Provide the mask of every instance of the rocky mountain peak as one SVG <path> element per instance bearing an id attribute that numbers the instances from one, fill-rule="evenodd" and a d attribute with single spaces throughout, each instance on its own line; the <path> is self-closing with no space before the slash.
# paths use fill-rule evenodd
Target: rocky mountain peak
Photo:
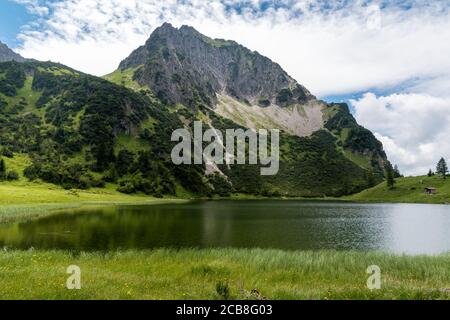
<path id="1" fill-rule="evenodd" d="M 26 60 L 23 57 L 16 53 L 12 50 L 5 44 L 1 42 L 0 43 L 0 62 L 12 61 L 23 62 Z"/>
<path id="2" fill-rule="evenodd" d="M 314 98 L 308 90 L 300 85 L 283 70 L 280 66 L 269 59 L 240 45 L 233 41 L 209 38 L 190 26 L 183 26 L 179 29 L 174 27 L 169 23 L 165 23 L 154 31 L 144 46 L 137 49 L 119 65 L 120 70 L 135 69 L 133 79 L 142 85 L 148 86 L 159 98 L 170 104 L 181 103 L 190 106 L 203 104 L 212 107 L 216 105 L 220 94 L 226 94 L 246 104 L 266 106 L 274 104 L 284 107 L 298 103 L 302 104 Z"/>

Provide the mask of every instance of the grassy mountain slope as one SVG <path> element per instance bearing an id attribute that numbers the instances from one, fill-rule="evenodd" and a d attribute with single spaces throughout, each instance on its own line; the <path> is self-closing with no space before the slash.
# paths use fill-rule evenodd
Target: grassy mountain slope
<path id="1" fill-rule="evenodd" d="M 422 176 L 418 177 L 408 177 L 396 179 L 396 184 L 394 189 L 390 190 L 386 185 L 386 183 L 382 183 L 372 188 L 363 191 L 359 193 L 345 198 L 346 199 L 354 201 L 369 202 L 390 202 L 413 203 L 427 203 L 446 204 L 450 203 L 450 179 L 445 180 L 437 176 L 430 177 L 426 176 Z M 437 188 L 437 193 L 433 195 L 427 195 L 423 190 L 428 187 L 433 187 Z"/>
<path id="2" fill-rule="evenodd" d="M 31 62 L 23 63 L 10 62 L 0 64 L 0 76 L 3 80 L 3 85 L 0 89 L 0 143 L 4 151 L 15 153 L 27 153 L 32 163 L 24 173 L 30 180 L 39 179 L 71 188 L 101 187 L 109 181 L 127 186 L 127 179 L 136 178 L 142 190 L 129 190 L 130 192 L 141 191 L 150 194 L 174 194 L 177 184 L 172 177 L 165 157 L 170 149 L 170 134 L 176 128 L 181 127 L 178 118 L 161 109 L 161 105 L 148 94 L 135 92 L 107 81 L 80 73 L 63 66 L 50 63 Z"/>

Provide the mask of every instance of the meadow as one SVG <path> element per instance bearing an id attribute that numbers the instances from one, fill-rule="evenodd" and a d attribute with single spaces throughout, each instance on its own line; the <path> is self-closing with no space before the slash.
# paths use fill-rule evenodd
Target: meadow
<path id="1" fill-rule="evenodd" d="M 431 177 L 425 176 L 411 177 L 407 177 L 396 179 L 395 187 L 391 190 L 387 187 L 385 182 L 357 194 L 341 198 L 345 200 L 360 202 L 375 202 L 398 203 L 417 203 L 440 204 L 446 204 L 450 203 L 450 178 L 444 179 L 440 176 L 435 175 Z M 429 195 L 424 192 L 424 189 L 432 187 L 437 188 L 437 193 L 435 194 Z"/>
<path id="2" fill-rule="evenodd" d="M 0 299 L 167 299 L 171 300 L 202 299 L 242 299 L 246 300 L 313 299 L 450 299 L 450 255 L 432 256 L 397 256 L 384 253 L 340 252 L 333 251 L 291 252 L 274 250 L 244 249 L 178 250 L 162 249 L 153 251 L 137 251 L 98 253 L 88 253 L 53 251 L 4 251 L 0 253 Z M 71 264 L 81 268 L 81 290 L 67 290 L 66 283 L 68 276 L 67 269 Z M 366 271 L 371 264 L 381 267 L 381 290 L 369 290 L 366 285 L 369 275 Z"/>

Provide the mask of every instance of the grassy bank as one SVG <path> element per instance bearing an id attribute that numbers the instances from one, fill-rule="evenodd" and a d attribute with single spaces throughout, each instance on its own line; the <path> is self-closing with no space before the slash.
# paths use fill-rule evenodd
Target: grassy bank
<path id="1" fill-rule="evenodd" d="M 17 181 L 19 182 L 4 182 L 0 183 L 0 223 L 4 223 L 20 221 L 40 217 L 51 214 L 55 210 L 79 207 L 85 205 L 103 205 L 126 204 L 151 204 L 165 202 L 180 201 L 184 200 L 164 199 L 160 199 L 151 197 L 144 195 L 128 195 L 117 192 L 112 185 L 104 189 L 76 190 L 67 190 L 51 184 Z"/>
<path id="2" fill-rule="evenodd" d="M 165 250 L 113 253 L 74 254 L 63 252 L 23 252 L 17 251 L 0 253 L 0 299 L 224 299 L 259 299 L 265 297 L 269 299 L 450 299 L 450 255 L 420 257 L 398 256 L 380 253 L 334 252 L 287 252 L 271 250 L 245 250 L 231 249 L 193 250 Z M 365 272 L 367 267 L 375 264 L 381 267 L 382 275 L 382 289 L 371 291 L 365 286 L 369 275 Z M 66 287 L 66 270 L 69 265 L 78 265 L 81 269 L 81 290 L 69 291 Z M 219 284 L 228 289 L 222 290 L 217 288 Z"/>
<path id="3" fill-rule="evenodd" d="M 396 179 L 396 183 L 395 188 L 391 190 L 383 183 L 373 188 L 364 191 L 355 195 L 342 198 L 346 200 L 362 202 L 387 202 L 410 203 L 418 203 L 445 204 L 450 203 L 450 177 L 445 180 L 437 176 L 430 177 L 426 176 L 421 176 L 419 177 L 408 177 Z M 426 195 L 423 189 L 427 187 L 433 187 L 437 188 L 437 193 L 433 195 Z"/>
<path id="4" fill-rule="evenodd" d="M 127 202 L 151 200 L 155 198 L 143 195 L 128 195 L 117 192 L 113 188 L 81 190 L 66 190 L 60 187 L 51 184 L 39 183 L 19 183 L 0 183 L 0 206 L 14 205 L 31 204 L 61 203 L 80 202 L 90 202 L 94 201 L 107 202 Z"/>

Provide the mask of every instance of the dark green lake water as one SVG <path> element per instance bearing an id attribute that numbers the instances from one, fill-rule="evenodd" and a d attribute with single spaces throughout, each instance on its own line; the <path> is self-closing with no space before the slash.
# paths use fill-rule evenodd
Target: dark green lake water
<path id="1" fill-rule="evenodd" d="M 128 206 L 67 210 L 55 215 L 29 222 L 6 225 L 0 225 L 0 247 L 27 249 L 32 247 L 38 249 L 68 249 L 85 251 L 127 249 L 143 249 L 167 247 L 177 248 L 188 247 L 202 248 L 219 247 L 248 248 L 272 248 L 292 250 L 344 249 L 363 250 L 379 250 L 397 253 L 424 254 L 436 254 L 450 251 L 450 206 L 431 205 L 383 204 L 357 204 L 293 201 L 200 201 L 183 204 L 174 204 L 143 206 Z"/>

